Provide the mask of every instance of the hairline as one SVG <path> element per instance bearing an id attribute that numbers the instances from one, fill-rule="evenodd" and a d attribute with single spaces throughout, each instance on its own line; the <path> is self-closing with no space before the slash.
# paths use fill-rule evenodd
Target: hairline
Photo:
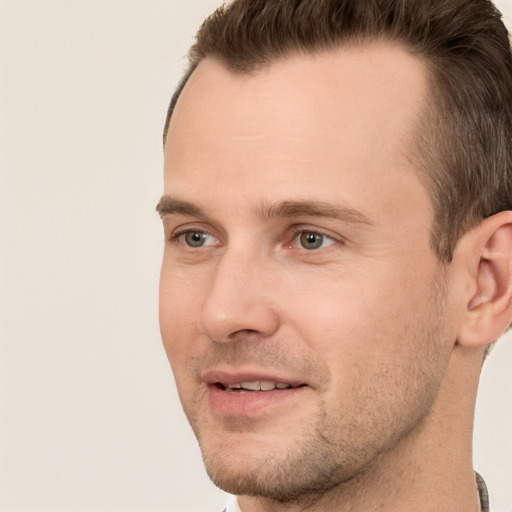
<path id="1" fill-rule="evenodd" d="M 164 126 L 163 137 L 163 146 L 165 147 L 170 123 L 173 111 L 181 95 L 189 80 L 200 64 L 206 59 L 215 60 L 230 72 L 242 76 L 250 76 L 271 67 L 276 63 L 302 56 L 306 57 L 324 54 L 345 49 L 362 49 L 377 44 L 393 46 L 402 50 L 419 61 L 424 63 L 426 72 L 428 67 L 428 60 L 419 53 L 414 51 L 413 46 L 397 38 L 392 38 L 385 35 L 360 35 L 331 45 L 325 44 L 317 48 L 309 49 L 303 47 L 289 48 L 285 51 L 262 57 L 260 61 L 249 63 L 242 67 L 238 66 L 222 56 L 214 52 L 204 55 L 198 55 L 191 50 L 189 57 L 189 65 L 172 95 Z"/>

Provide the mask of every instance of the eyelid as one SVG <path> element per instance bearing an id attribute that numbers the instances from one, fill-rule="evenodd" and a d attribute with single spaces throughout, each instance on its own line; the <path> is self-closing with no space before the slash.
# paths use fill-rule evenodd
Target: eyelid
<path id="1" fill-rule="evenodd" d="M 171 230 L 171 232 L 167 238 L 169 242 L 174 243 L 179 242 L 181 237 L 189 233 L 200 233 L 205 234 L 212 237 L 218 243 L 208 244 L 200 247 L 207 247 L 220 244 L 220 237 L 216 233 L 210 226 L 206 226 L 200 223 L 189 223 L 184 225 L 181 225 Z M 194 249 L 193 246 L 189 248 Z"/>
<path id="2" fill-rule="evenodd" d="M 344 237 L 327 229 L 320 228 L 316 226 L 313 226 L 305 224 L 298 225 L 292 226 L 291 231 L 291 235 L 287 244 L 289 246 L 293 243 L 299 235 L 305 233 L 317 234 L 324 237 L 331 239 L 334 243 L 339 244 L 343 244 L 347 241 Z"/>
<path id="3" fill-rule="evenodd" d="M 283 233 L 283 239 L 284 247 L 291 249 L 296 249 L 301 250 L 306 253 L 311 253 L 321 251 L 337 245 L 345 245 L 347 239 L 341 235 L 329 229 L 321 228 L 315 225 L 305 224 L 297 224 L 287 228 L 288 235 Z M 204 246 L 200 246 L 195 248 L 187 245 L 183 240 L 181 244 L 192 250 L 196 250 L 202 247 L 209 247 L 221 245 L 223 243 L 221 234 L 210 225 L 206 225 L 201 222 L 192 222 L 179 225 L 173 228 L 169 227 L 170 234 L 165 237 L 171 243 L 176 243 L 180 242 L 180 237 L 192 232 L 205 233 L 213 238 L 215 242 Z M 315 250 L 298 247 L 293 245 L 298 236 L 304 233 L 308 233 L 317 234 L 334 242 L 324 247 Z"/>

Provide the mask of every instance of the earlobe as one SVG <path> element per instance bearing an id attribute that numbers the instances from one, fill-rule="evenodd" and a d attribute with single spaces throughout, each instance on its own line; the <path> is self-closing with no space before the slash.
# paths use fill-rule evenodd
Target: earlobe
<path id="1" fill-rule="evenodd" d="M 497 339 L 508 327 L 512 320 L 512 211 L 504 211 L 486 219 L 475 228 L 471 234 L 471 241 L 465 249 L 469 251 L 468 260 L 472 266 L 470 270 L 474 284 L 473 288 L 475 291 L 468 301 L 464 320 L 460 326 L 458 337 L 459 344 L 471 347 L 483 346 Z"/>

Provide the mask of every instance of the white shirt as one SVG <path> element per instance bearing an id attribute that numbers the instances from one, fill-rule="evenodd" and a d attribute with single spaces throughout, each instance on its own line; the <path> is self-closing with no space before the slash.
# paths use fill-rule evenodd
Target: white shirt
<path id="1" fill-rule="evenodd" d="M 239 508 L 237 500 L 237 497 L 233 495 L 229 495 L 227 500 L 226 505 L 222 512 L 241 512 L 240 508 Z"/>

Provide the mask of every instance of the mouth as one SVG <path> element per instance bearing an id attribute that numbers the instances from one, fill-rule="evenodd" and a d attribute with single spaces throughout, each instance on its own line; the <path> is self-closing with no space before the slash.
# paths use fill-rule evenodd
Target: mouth
<path id="1" fill-rule="evenodd" d="M 203 381 L 209 389 L 209 401 L 213 411 L 222 416 L 255 416 L 263 412 L 272 410 L 277 414 L 283 413 L 283 408 L 287 403 L 291 408 L 309 386 L 308 384 L 281 376 L 256 374 L 252 372 L 243 374 L 217 371 L 203 373 Z M 277 403 L 281 405 L 276 410 Z"/>
<path id="2" fill-rule="evenodd" d="M 221 382 L 217 382 L 213 385 L 219 389 L 231 393 L 236 393 L 241 394 L 255 392 L 267 392 L 277 390 L 295 389 L 301 387 L 306 386 L 306 384 L 302 384 L 295 386 L 285 382 L 278 382 L 263 380 L 256 380 L 254 381 L 250 381 L 231 384 L 225 384 Z"/>

